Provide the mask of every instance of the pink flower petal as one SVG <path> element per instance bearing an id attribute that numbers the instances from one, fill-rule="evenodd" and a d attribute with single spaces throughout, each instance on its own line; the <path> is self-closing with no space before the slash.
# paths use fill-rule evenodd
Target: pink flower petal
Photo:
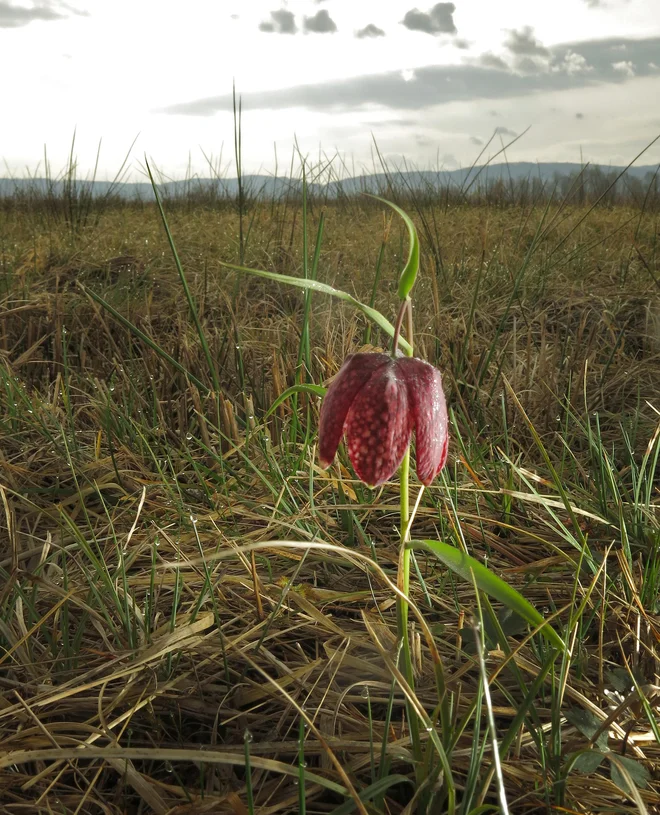
<path id="1" fill-rule="evenodd" d="M 445 398 L 442 386 L 441 374 L 435 367 L 424 361 L 416 358 L 404 358 L 396 361 L 399 375 L 406 382 L 409 401 L 415 428 L 416 444 L 416 460 L 417 474 L 420 481 L 427 486 L 432 482 L 446 462 L 448 446 L 448 418 Z"/>
<path id="2" fill-rule="evenodd" d="M 319 428 L 319 455 L 321 466 L 327 467 L 332 463 L 342 436 L 347 415 L 352 404 L 358 394 L 378 368 L 391 361 L 389 355 L 378 353 L 361 353 L 347 356 L 340 370 L 329 387 L 321 406 Z"/>
<path id="3" fill-rule="evenodd" d="M 376 486 L 385 482 L 395 473 L 410 443 L 413 424 L 413 419 L 408 402 L 408 394 L 405 381 L 398 374 L 396 362 L 388 357 L 388 364 L 375 371 L 365 386 L 361 389 L 350 408 L 346 421 L 346 432 L 349 457 L 358 477 L 369 486 Z"/>

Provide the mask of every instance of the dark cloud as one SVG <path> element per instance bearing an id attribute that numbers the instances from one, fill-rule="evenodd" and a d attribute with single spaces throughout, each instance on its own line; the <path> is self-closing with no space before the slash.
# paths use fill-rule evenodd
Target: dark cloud
<path id="1" fill-rule="evenodd" d="M 578 112 L 575 114 L 575 118 L 580 120 L 584 119 L 584 114 L 580 112 Z"/>
<path id="2" fill-rule="evenodd" d="M 313 17 L 305 17 L 303 27 L 306 31 L 316 33 L 333 33 L 337 31 L 337 27 L 335 23 L 331 18 L 327 10 L 323 9 L 318 11 Z"/>
<path id="3" fill-rule="evenodd" d="M 506 127 L 502 126 L 497 126 L 494 131 L 495 135 L 500 135 L 514 138 L 519 134 L 510 129 Z"/>
<path id="4" fill-rule="evenodd" d="M 457 49 L 465 50 L 469 49 L 471 43 L 467 40 L 462 38 L 455 38 L 452 43 Z"/>
<path id="5" fill-rule="evenodd" d="M 624 40 L 603 40 L 573 43 L 551 48 L 546 71 L 530 74 L 522 74 L 512 69 L 503 68 L 496 62 L 489 68 L 482 60 L 456 65 L 416 67 L 413 80 L 405 81 L 400 70 L 324 83 L 297 86 L 274 91 L 243 94 L 244 109 L 282 109 L 296 107 L 327 111 L 340 110 L 344 112 L 365 109 L 373 105 L 396 110 L 416 110 L 457 101 L 516 98 L 538 93 L 622 83 L 630 79 L 625 70 L 613 68 L 611 46 Z M 660 36 L 641 40 L 625 40 L 628 46 L 627 55 L 635 66 L 636 76 L 658 76 L 657 70 L 648 66 L 660 51 Z M 220 111 L 232 111 L 232 94 L 194 100 L 170 106 L 161 112 L 174 114 L 208 116 Z"/>
<path id="6" fill-rule="evenodd" d="M 520 30 L 509 30 L 507 39 L 504 44 L 507 49 L 512 53 L 520 55 L 547 55 L 550 51 L 539 42 L 534 35 L 532 26 L 525 26 Z"/>
<path id="7" fill-rule="evenodd" d="M 413 31 L 418 31 L 433 35 L 443 34 L 441 33 L 455 34 L 457 30 L 453 21 L 453 14 L 455 10 L 455 3 L 447 2 L 436 3 L 428 12 L 421 12 L 416 8 L 407 11 L 402 22 L 405 27 Z"/>
<path id="8" fill-rule="evenodd" d="M 480 55 L 478 62 L 482 67 L 506 71 L 509 69 L 509 65 L 500 57 L 489 52 Z"/>
<path id="9" fill-rule="evenodd" d="M 515 70 L 522 73 L 531 74 L 538 73 L 547 70 L 547 64 L 541 61 L 536 60 L 528 56 L 517 58 L 515 64 Z"/>
<path id="10" fill-rule="evenodd" d="M 381 29 L 374 25 L 375 24 L 370 23 L 362 29 L 357 32 L 355 36 L 358 38 L 375 38 L 385 36 L 385 32 Z"/>
<path id="11" fill-rule="evenodd" d="M 477 146 L 481 146 L 485 143 L 484 142 L 481 138 L 475 136 L 471 136 L 469 140 L 471 143 Z"/>
<path id="12" fill-rule="evenodd" d="M 271 20 L 260 23 L 259 30 L 264 32 L 284 34 L 295 34 L 297 30 L 293 13 L 284 9 L 280 9 L 270 12 Z"/>
<path id="13" fill-rule="evenodd" d="M 86 12 L 79 12 L 61 3 L 38 2 L 29 7 L 18 6 L 4 0 L 0 0 L 0 28 L 16 28 L 25 26 L 34 21 L 44 21 L 48 22 L 66 18 L 70 13 L 88 16 Z"/>

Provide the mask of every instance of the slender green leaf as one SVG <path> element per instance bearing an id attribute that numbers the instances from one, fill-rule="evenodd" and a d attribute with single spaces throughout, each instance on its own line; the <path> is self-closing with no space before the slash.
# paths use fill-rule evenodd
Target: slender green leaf
<path id="1" fill-rule="evenodd" d="M 413 784 L 412 779 L 407 776 L 397 774 L 393 774 L 378 780 L 364 789 L 359 794 L 360 801 L 366 802 L 382 794 L 394 785 L 406 783 Z M 356 806 L 356 800 L 350 799 L 334 809 L 329 815 L 348 815 L 353 812 Z"/>
<path id="2" fill-rule="evenodd" d="M 300 288 L 319 292 L 331 295 L 349 303 L 362 312 L 374 322 L 392 338 L 394 334 L 394 327 L 380 312 L 358 300 L 346 292 L 337 289 L 327 284 L 314 280 L 302 278 L 240 266 L 220 261 L 221 265 L 233 270 L 253 275 Z M 399 345 L 406 351 L 412 354 L 412 349 L 409 343 L 403 338 L 399 336 Z"/>
<path id="3" fill-rule="evenodd" d="M 297 393 L 306 393 L 310 395 L 323 397 L 327 391 L 325 387 L 312 384 L 299 384 L 290 387 L 277 397 L 264 416 L 265 419 L 276 410 L 279 405 Z"/>
<path id="4" fill-rule="evenodd" d="M 534 627 L 540 627 L 540 632 L 557 648 L 564 652 L 566 648 L 565 644 L 553 628 L 546 624 L 543 617 L 523 596 L 476 559 L 462 552 L 453 546 L 435 540 L 411 541 L 411 546 L 418 548 L 426 548 L 432 552 L 455 573 L 468 582 L 475 582 L 478 588 L 510 608 L 525 619 Z"/>
<path id="5" fill-rule="evenodd" d="M 410 242 L 408 258 L 406 265 L 402 271 L 399 279 L 398 296 L 401 300 L 405 300 L 408 296 L 414 285 L 419 270 L 420 248 L 418 235 L 414 223 L 405 211 L 395 204 L 379 196 L 368 194 L 370 197 L 374 198 L 386 204 L 396 211 L 404 221 L 408 230 Z"/>

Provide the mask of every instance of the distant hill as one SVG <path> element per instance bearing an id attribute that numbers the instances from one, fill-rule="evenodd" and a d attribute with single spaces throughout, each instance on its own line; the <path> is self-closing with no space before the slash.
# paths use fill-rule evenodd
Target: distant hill
<path id="1" fill-rule="evenodd" d="M 390 177 L 397 187 L 419 189 L 476 186 L 483 188 L 499 181 L 518 183 L 525 180 L 537 180 L 549 184 L 578 175 L 584 168 L 579 163 L 555 162 L 515 162 L 449 170 L 427 171 L 402 171 L 390 169 Z M 186 198 L 189 194 L 214 192 L 219 197 L 235 198 L 238 194 L 238 182 L 236 178 L 193 178 L 159 184 L 159 190 L 165 198 Z M 312 194 L 326 195 L 331 198 L 363 192 L 377 192 L 387 188 L 388 180 L 384 172 L 319 183 L 311 183 L 307 186 Z M 154 201 L 152 186 L 145 182 L 128 182 L 113 185 L 110 181 L 75 181 L 77 191 L 91 192 L 94 197 L 102 197 L 110 192 L 126 200 Z M 252 197 L 272 198 L 301 190 L 301 180 L 260 174 L 243 176 L 243 186 L 246 194 Z M 65 191 L 66 181 L 50 181 L 45 178 L 30 178 L 24 179 L 0 178 L 0 198 L 33 193 L 44 195 L 50 190 L 58 197 Z M 631 166 L 624 177 L 649 183 L 658 170 L 658 165 Z M 588 165 L 589 178 L 599 175 L 611 179 L 623 171 L 624 166 Z"/>

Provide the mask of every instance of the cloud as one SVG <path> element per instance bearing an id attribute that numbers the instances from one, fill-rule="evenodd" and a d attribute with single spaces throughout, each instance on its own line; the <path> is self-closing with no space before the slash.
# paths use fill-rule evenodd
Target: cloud
<path id="1" fill-rule="evenodd" d="M 583 55 L 568 49 L 561 60 L 556 60 L 552 66 L 553 70 L 562 70 L 571 75 L 589 72 L 594 70 L 593 66 L 589 64 Z"/>
<path id="2" fill-rule="evenodd" d="M 575 117 L 576 119 L 580 120 L 584 119 L 584 114 L 580 112 L 576 112 Z"/>
<path id="3" fill-rule="evenodd" d="M 484 143 L 483 139 L 480 138 L 475 136 L 470 136 L 469 141 L 473 144 L 477 146 L 482 146 Z"/>
<path id="4" fill-rule="evenodd" d="M 623 61 L 612 63 L 612 68 L 616 71 L 628 77 L 635 77 L 635 65 L 632 61 L 628 60 L 629 61 Z"/>
<path id="5" fill-rule="evenodd" d="M 628 74 L 621 69 L 614 69 L 611 59 L 611 46 L 624 41 L 619 39 L 585 41 L 552 47 L 548 71 L 523 75 L 508 67 L 504 61 L 494 55 L 483 55 L 477 60 L 466 61 L 459 65 L 431 65 L 415 69 L 413 78 L 406 82 L 400 71 L 354 77 L 335 81 L 243 94 L 244 110 L 257 109 L 271 110 L 299 107 L 317 111 L 340 111 L 365 110 L 372 106 L 393 110 L 419 110 L 452 102 L 520 98 L 533 94 L 619 83 L 629 80 Z M 211 116 L 217 112 L 233 110 L 231 93 L 218 96 L 196 99 L 172 105 L 161 111 L 169 114 Z M 660 36 L 641 40 L 625 40 L 637 77 L 658 77 L 657 70 L 647 66 L 656 58 L 660 47 Z"/>
<path id="6" fill-rule="evenodd" d="M 455 3 L 447 2 L 436 3 L 428 12 L 422 12 L 415 8 L 407 11 L 402 22 L 405 27 L 413 31 L 418 31 L 432 35 L 436 35 L 444 33 L 455 34 L 457 30 L 453 21 L 453 14 L 455 10 Z"/>
<path id="7" fill-rule="evenodd" d="M 499 135 L 512 137 L 516 137 L 518 134 L 512 130 L 506 127 L 502 126 L 497 126 L 494 131 L 495 135 Z"/>
<path id="8" fill-rule="evenodd" d="M 501 70 L 505 71 L 509 70 L 509 65 L 500 57 L 489 52 L 487 52 L 479 56 L 478 60 L 478 64 L 486 68 L 491 68 L 497 70 Z"/>
<path id="9" fill-rule="evenodd" d="M 525 55 L 546 55 L 549 53 L 548 49 L 541 44 L 534 35 L 532 26 L 525 26 L 519 31 L 514 29 L 509 31 L 507 38 L 504 45 L 511 53 Z"/>
<path id="10" fill-rule="evenodd" d="M 333 33 L 337 31 L 337 26 L 330 16 L 327 10 L 323 9 L 318 11 L 313 17 L 304 17 L 303 30 L 314 33 Z"/>
<path id="11" fill-rule="evenodd" d="M 526 74 L 532 74 L 547 71 L 548 67 L 546 62 L 534 59 L 527 56 L 516 59 L 515 66 L 516 71 Z"/>
<path id="12" fill-rule="evenodd" d="M 271 20 L 260 23 L 259 30 L 264 32 L 284 34 L 295 34 L 297 30 L 293 13 L 284 9 L 280 9 L 270 12 Z"/>
<path id="13" fill-rule="evenodd" d="M 374 25 L 375 24 L 370 23 L 362 29 L 357 32 L 355 36 L 358 38 L 375 38 L 385 36 L 385 32 L 381 29 Z"/>
<path id="14" fill-rule="evenodd" d="M 471 43 L 467 40 L 462 38 L 455 38 L 452 43 L 455 47 L 462 50 L 466 50 L 470 48 Z"/>
<path id="15" fill-rule="evenodd" d="M 37 2 L 31 7 L 18 6 L 4 0 L 0 0 L 0 28 L 16 28 L 25 26 L 34 21 L 43 21 L 48 22 L 63 19 L 68 16 L 64 11 L 84 16 L 88 16 L 86 12 L 80 12 L 70 8 L 61 3 Z"/>

